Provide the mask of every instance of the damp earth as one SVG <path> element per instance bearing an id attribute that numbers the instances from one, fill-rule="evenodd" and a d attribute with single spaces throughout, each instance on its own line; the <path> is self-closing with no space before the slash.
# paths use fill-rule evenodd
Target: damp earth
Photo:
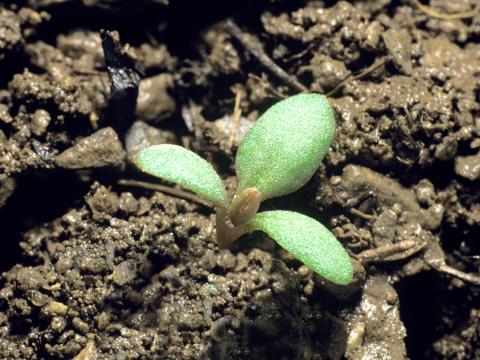
<path id="1" fill-rule="evenodd" d="M 0 0 L 0 261 L 0 359 L 379 359 L 480 359 L 480 151 L 480 9 L 476 1 L 292 1 L 288 0 L 226 1 L 146 0 L 140 1 Z M 354 280 L 349 286 L 338 286 L 323 280 L 261 234 L 246 235 L 231 250 L 219 249 L 215 241 L 215 221 L 210 207 L 177 187 L 140 174 L 131 161 L 137 152 L 151 144 L 180 144 L 208 159 L 233 191 L 234 155 L 243 137 L 262 112 L 281 99 L 303 91 L 325 93 L 335 109 L 337 129 L 334 143 L 317 173 L 302 191 L 264 203 L 267 209 L 282 208 L 307 213 L 326 224 L 349 251 L 355 269 Z"/>

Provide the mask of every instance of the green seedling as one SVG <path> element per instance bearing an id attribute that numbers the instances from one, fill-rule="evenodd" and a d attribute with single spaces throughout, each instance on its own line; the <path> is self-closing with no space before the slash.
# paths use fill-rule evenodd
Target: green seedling
<path id="1" fill-rule="evenodd" d="M 340 243 L 328 229 L 314 219 L 293 211 L 270 211 L 258 212 L 260 204 L 264 200 L 294 192 L 306 184 L 318 168 L 334 137 L 335 127 L 333 111 L 327 99 L 320 94 L 300 94 L 276 103 L 263 114 L 249 131 L 237 151 L 235 167 L 238 180 L 238 187 L 232 199 L 228 197 L 222 180 L 209 163 L 194 153 L 182 147 L 174 145 L 155 145 L 142 150 L 136 157 L 136 165 L 145 172 L 165 180 L 177 183 L 213 203 L 216 213 L 217 239 L 220 247 L 229 248 L 241 235 L 258 230 L 265 232 L 282 247 L 318 274 L 337 284 L 346 285 L 352 280 L 352 267 L 349 256 Z"/>

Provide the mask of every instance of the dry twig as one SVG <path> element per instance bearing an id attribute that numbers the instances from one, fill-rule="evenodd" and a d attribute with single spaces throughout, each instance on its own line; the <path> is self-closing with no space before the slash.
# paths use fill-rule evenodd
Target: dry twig
<path id="1" fill-rule="evenodd" d="M 408 239 L 394 244 L 382 246 L 374 249 L 369 249 L 362 252 L 356 256 L 357 259 L 365 263 L 372 262 L 388 262 L 401 260 L 409 257 L 413 255 L 426 247 L 426 242 L 421 242 L 417 239 Z"/>
<path id="2" fill-rule="evenodd" d="M 254 74 L 248 74 L 248 77 L 257 80 L 261 82 L 261 86 L 263 86 L 265 90 L 267 90 L 271 92 L 271 94 L 280 99 L 287 99 L 285 98 L 289 97 L 279 92 L 270 84 L 266 78 L 266 74 L 262 72 L 262 77 L 258 76 Z"/>
<path id="3" fill-rule="evenodd" d="M 117 184 L 124 186 L 131 186 L 160 192 L 164 193 L 180 198 L 192 201 L 207 207 L 212 207 L 211 203 L 194 194 L 175 188 L 159 184 L 130 179 L 120 179 Z"/>
<path id="4" fill-rule="evenodd" d="M 418 0 L 412 0 L 413 2 L 418 8 L 420 10 L 426 14 L 431 17 L 440 19 L 445 20 L 456 20 L 469 18 L 473 17 L 478 13 L 479 9 L 479 5 L 475 6 L 472 10 L 464 12 L 453 13 L 449 14 L 443 13 L 429 6 L 423 4 Z"/>
<path id="5" fill-rule="evenodd" d="M 392 59 L 392 57 L 390 56 L 384 56 L 365 69 L 360 71 L 360 72 L 353 76 L 351 75 L 348 76 L 326 94 L 327 97 L 331 96 L 346 85 L 347 83 L 352 81 L 361 79 L 374 71 L 378 68 L 386 63 Z"/>
<path id="6" fill-rule="evenodd" d="M 240 120 L 241 114 L 240 102 L 242 97 L 242 91 L 237 89 L 236 92 L 235 102 L 234 106 L 234 110 L 231 119 L 231 124 L 230 135 L 228 141 L 227 146 L 230 150 L 232 148 L 237 130 L 238 124 Z"/>
<path id="7" fill-rule="evenodd" d="M 288 62 L 298 59 L 302 57 L 312 50 L 316 45 L 316 44 L 312 42 L 301 51 L 286 58 L 285 61 Z"/>
<path id="8" fill-rule="evenodd" d="M 288 74 L 273 61 L 264 51 L 258 41 L 252 41 L 254 37 L 242 31 L 232 19 L 229 19 L 224 22 L 226 31 L 233 37 L 249 52 L 266 68 L 273 74 L 290 86 L 300 92 L 309 92 L 308 88 L 302 84 L 293 76 Z"/>
<path id="9" fill-rule="evenodd" d="M 378 217 L 375 215 L 368 214 L 361 211 L 355 208 L 350 208 L 349 210 L 352 214 L 357 216 L 365 220 L 376 220 Z"/>
<path id="10" fill-rule="evenodd" d="M 443 261 L 439 263 L 429 262 L 427 262 L 432 268 L 438 271 L 443 273 L 448 274 L 464 281 L 471 283 L 475 285 L 480 285 L 480 276 L 463 272 L 448 265 Z"/>

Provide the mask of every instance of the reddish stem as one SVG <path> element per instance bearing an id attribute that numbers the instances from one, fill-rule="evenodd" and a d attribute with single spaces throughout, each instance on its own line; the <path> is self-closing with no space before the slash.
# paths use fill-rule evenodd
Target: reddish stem
<path id="1" fill-rule="evenodd" d="M 223 207 L 216 207 L 216 221 L 217 241 L 220 248 L 231 248 L 236 240 L 241 236 L 249 231 L 249 227 L 245 224 L 236 226 L 230 221 L 229 215 L 227 209 Z"/>
<path id="2" fill-rule="evenodd" d="M 216 213 L 216 220 L 217 240 L 220 248 L 231 248 L 234 242 L 241 236 L 251 230 L 247 223 L 255 216 L 259 208 L 261 200 L 261 194 L 257 188 L 247 188 L 234 196 L 233 200 L 226 205 L 219 205 L 215 207 Z"/>

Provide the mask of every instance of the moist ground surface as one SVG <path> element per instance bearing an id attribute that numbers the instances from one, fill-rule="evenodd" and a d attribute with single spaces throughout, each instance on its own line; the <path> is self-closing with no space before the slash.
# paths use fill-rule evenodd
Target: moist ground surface
<path id="1" fill-rule="evenodd" d="M 480 213 L 480 103 L 480 14 L 476 1 L 268 1 L 202 2 L 177 0 L 105 1 L 32 0 L 0 3 L 0 215 L 2 248 L 0 259 L 0 359 L 480 359 L 479 255 Z M 140 149 L 152 144 L 173 143 L 189 148 L 212 162 L 230 189 L 234 189 L 234 155 L 240 141 L 259 115 L 278 100 L 302 91 L 326 93 L 336 111 L 336 140 L 315 177 L 301 191 L 263 204 L 264 209 L 292 209 L 315 217 L 331 229 L 351 254 L 356 274 L 352 284 L 343 288 L 325 282 L 260 233 L 245 237 L 232 250 L 219 250 L 215 241 L 215 225 L 212 210 L 203 204 L 155 189 L 156 180 L 140 174 L 130 161 Z"/>

